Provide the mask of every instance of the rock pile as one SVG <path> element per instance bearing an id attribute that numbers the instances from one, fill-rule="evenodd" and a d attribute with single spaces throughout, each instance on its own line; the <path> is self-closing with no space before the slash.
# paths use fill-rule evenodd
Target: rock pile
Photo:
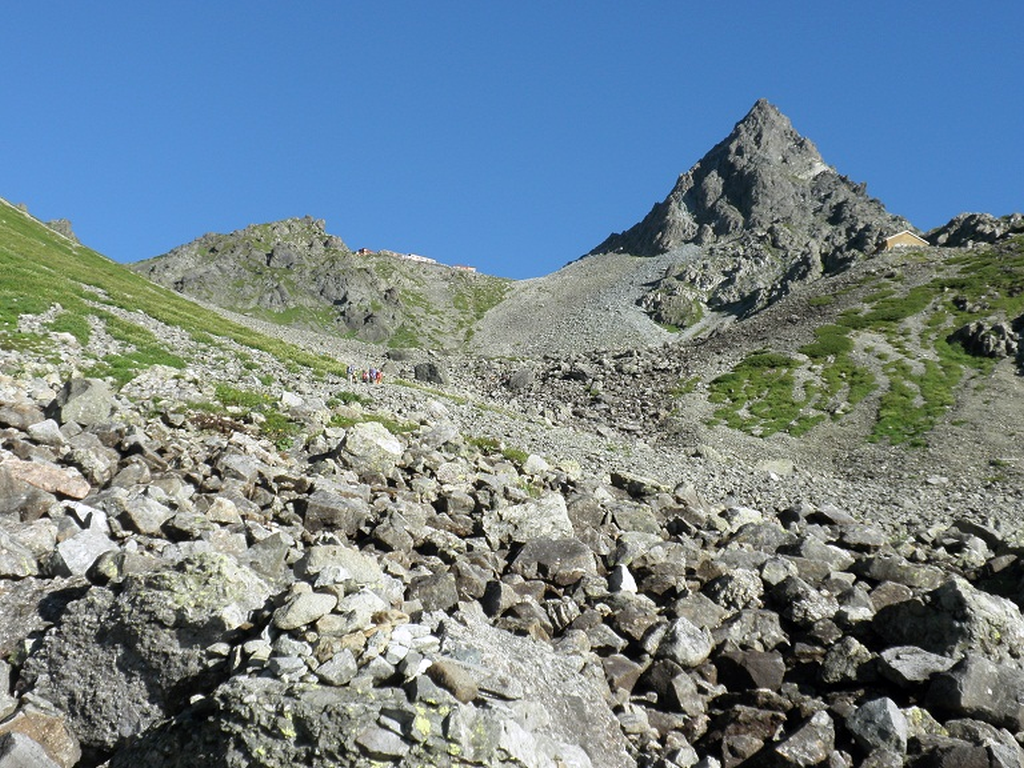
<path id="1" fill-rule="evenodd" d="M 1020 611 L 1021 550 L 1002 535 L 969 519 L 898 542 L 838 508 L 797 505 L 778 510 L 706 503 L 693 487 L 666 488 L 637 476 L 584 477 L 573 465 L 553 465 L 537 455 L 514 461 L 464 441 L 439 404 L 420 414 L 416 430 L 395 435 L 365 413 L 349 429 L 326 428 L 286 454 L 250 433 L 243 420 L 199 421 L 168 402 L 150 412 L 91 380 L 69 381 L 57 392 L 40 379 L 0 381 L 0 653 L 0 765 L 460 765 L 601 766 L 1022 765 L 1018 736 L 1024 731 L 1024 619 Z M 317 424 L 326 419 L 294 392 L 285 400 Z"/>

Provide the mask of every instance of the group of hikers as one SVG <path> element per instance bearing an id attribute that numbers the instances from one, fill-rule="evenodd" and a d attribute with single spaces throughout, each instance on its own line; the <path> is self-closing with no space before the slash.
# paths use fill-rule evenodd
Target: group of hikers
<path id="1" fill-rule="evenodd" d="M 354 365 L 347 365 L 347 375 L 350 382 L 354 383 L 358 381 L 369 384 L 380 384 L 383 380 L 383 371 L 375 367 L 365 368 L 357 370 Z"/>

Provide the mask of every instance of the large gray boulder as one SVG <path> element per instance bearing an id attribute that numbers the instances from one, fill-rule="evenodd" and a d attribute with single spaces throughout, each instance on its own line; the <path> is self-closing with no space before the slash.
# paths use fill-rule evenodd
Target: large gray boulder
<path id="1" fill-rule="evenodd" d="M 32 683 L 34 692 L 66 713 L 71 729 L 86 748 L 108 749 L 185 706 L 192 695 L 209 689 L 218 681 L 219 673 L 209 665 L 206 648 L 229 638 L 270 595 L 270 589 L 258 576 L 223 555 L 200 554 L 179 562 L 177 566 L 127 578 L 119 591 L 95 587 L 82 599 L 69 605 L 55 630 L 46 636 L 41 649 L 27 660 L 22 677 Z"/>
<path id="2" fill-rule="evenodd" d="M 100 379 L 86 378 L 75 378 L 65 383 L 48 409 L 48 414 L 61 423 L 73 422 L 83 426 L 92 426 L 106 423 L 110 418 L 115 406 L 114 393 L 106 382 Z"/>
<path id="3" fill-rule="evenodd" d="M 876 631 L 893 646 L 914 645 L 936 654 L 957 657 L 968 651 L 978 651 L 996 662 L 1020 659 L 1024 649 L 1024 617 L 1016 604 L 1007 599 L 979 590 L 961 577 L 953 576 L 920 599 L 916 598 L 888 606 L 879 611 L 872 623 Z"/>
<path id="4" fill-rule="evenodd" d="M 568 765 L 591 765 L 595 768 L 624 768 L 635 764 L 627 751 L 624 737 L 609 703 L 609 691 L 600 667 L 588 664 L 582 656 L 558 654 L 547 644 L 522 636 L 506 633 L 486 623 L 485 618 L 462 612 L 456 619 L 445 621 L 442 652 L 485 671 L 490 681 L 499 681 L 505 701 L 495 699 L 490 706 L 507 714 L 532 736 L 534 743 L 549 745 L 551 762 L 537 763 L 555 765 L 554 756 L 560 751 L 568 757 L 577 754 L 577 760 L 565 759 Z M 580 750 L 590 762 L 580 762 Z"/>
<path id="5" fill-rule="evenodd" d="M 274 678 L 234 676 L 205 699 L 114 753 L 109 768 L 157 764 L 171 768 L 202 766 L 209 768 L 290 768 L 295 765 L 358 768 L 370 765 L 484 765 L 505 768 L 626 768 L 636 764 L 626 751 L 625 740 L 606 699 L 607 689 L 599 670 L 583 667 L 579 657 L 558 655 L 545 644 L 501 631 L 465 615 L 462 621 L 446 620 L 442 655 L 433 659 L 435 674 L 416 678 L 404 689 L 382 685 L 351 685 L 336 687 L 308 683 L 292 684 Z"/>
<path id="6" fill-rule="evenodd" d="M 354 425 L 347 431 L 338 454 L 351 466 L 362 474 L 386 477 L 392 473 L 397 463 L 401 459 L 404 449 L 402 442 L 383 425 L 375 421 L 366 421 Z"/>
<path id="7" fill-rule="evenodd" d="M 861 747 L 867 752 L 882 749 L 901 754 L 907 752 L 908 726 L 906 716 L 890 698 L 879 698 L 865 703 L 856 709 L 846 721 L 847 728 Z"/>
<path id="8" fill-rule="evenodd" d="M 936 676 L 928 690 L 927 701 L 931 707 L 958 716 L 975 717 L 1015 732 L 1024 731 L 1024 672 L 1017 668 L 997 664 L 978 654 L 968 653 L 962 660 L 948 671 Z"/>
<path id="9" fill-rule="evenodd" d="M 564 496 L 560 494 L 550 493 L 542 496 L 538 499 L 485 511 L 482 522 L 485 534 L 492 546 L 510 542 L 525 543 L 537 538 L 567 538 L 573 536 L 574 530 L 570 520 Z"/>

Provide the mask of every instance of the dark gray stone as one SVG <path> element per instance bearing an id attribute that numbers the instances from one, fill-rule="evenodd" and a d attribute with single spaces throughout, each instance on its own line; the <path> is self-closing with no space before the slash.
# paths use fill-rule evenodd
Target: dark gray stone
<path id="1" fill-rule="evenodd" d="M 788 766 L 814 766 L 823 765 L 835 749 L 835 726 L 829 714 L 819 710 L 774 748 L 774 753 Z"/>
<path id="2" fill-rule="evenodd" d="M 137 577 L 129 577 L 118 594 L 103 588 L 95 588 L 62 613 L 59 627 L 47 635 L 40 650 L 27 660 L 22 674 L 33 683 L 35 692 L 61 709 L 84 746 L 107 749 L 181 708 L 192 694 L 205 689 L 217 672 L 209 666 L 205 648 L 228 637 L 230 632 L 243 623 L 251 611 L 262 606 L 271 592 L 263 581 L 225 556 L 201 555 L 183 561 L 176 566 Z"/>
<path id="3" fill-rule="evenodd" d="M 781 687 L 786 670 L 785 662 L 781 653 L 777 651 L 734 650 L 720 653 L 713 659 L 718 672 L 718 681 L 731 690 L 743 690 L 760 688 L 775 691 Z"/>
<path id="4" fill-rule="evenodd" d="M 540 578 L 562 587 L 574 584 L 585 576 L 596 574 L 596 565 L 594 555 L 586 544 L 575 538 L 556 538 L 540 537 L 528 541 L 510 565 L 512 571 L 528 579 Z"/>
<path id="5" fill-rule="evenodd" d="M 448 383 L 448 377 L 442 365 L 435 361 L 429 361 L 416 364 L 414 367 L 414 378 L 418 381 L 432 384 L 445 385 Z"/>
<path id="6" fill-rule="evenodd" d="M 317 490 L 305 500 L 303 519 L 306 529 L 314 532 L 322 530 L 336 532 L 347 537 L 354 536 L 371 513 L 370 507 L 360 498 L 339 495 L 323 490 Z"/>
<path id="7" fill-rule="evenodd" d="M 926 702 L 929 706 L 956 716 L 976 717 L 1000 727 L 1004 727 L 1016 731 L 1024 730 L 1024 672 L 1018 668 L 999 665 L 975 653 L 969 653 L 948 671 L 935 675 L 928 690 Z"/>
<path id="8" fill-rule="evenodd" d="M 905 716 L 890 698 L 880 698 L 868 702 L 860 706 L 846 721 L 846 726 L 862 749 L 868 752 L 880 749 L 894 752 L 901 754 L 906 752 L 908 739 L 908 724 Z"/>
<path id="9" fill-rule="evenodd" d="M 956 663 L 954 659 L 929 652 L 915 646 L 897 646 L 885 650 L 880 654 L 878 667 L 880 675 L 904 688 L 928 682 L 935 675 L 948 670 Z"/>

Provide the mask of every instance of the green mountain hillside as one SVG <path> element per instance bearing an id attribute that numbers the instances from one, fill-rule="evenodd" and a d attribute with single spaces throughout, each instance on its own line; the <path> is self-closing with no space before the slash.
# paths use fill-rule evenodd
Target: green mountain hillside
<path id="1" fill-rule="evenodd" d="M 48 332 L 63 332 L 75 337 L 83 347 L 94 335 L 109 337 L 109 353 L 94 357 L 84 375 L 109 376 L 122 383 L 131 379 L 133 375 L 155 364 L 183 367 L 180 346 L 155 336 L 145 325 L 132 319 L 137 312 L 185 333 L 193 343 L 213 347 L 230 341 L 279 356 L 283 361 L 308 366 L 314 370 L 338 368 L 337 364 L 251 330 L 143 278 L 98 253 L 59 234 L 21 210 L 0 199 L 0 347 L 10 349 L 30 347 L 45 350 Z"/>
<path id="2" fill-rule="evenodd" d="M 261 320 L 394 347 L 459 348 L 472 336 L 474 325 L 485 312 L 505 296 L 511 281 L 478 273 L 469 268 L 444 265 L 423 257 L 386 251 L 351 251 L 340 237 L 326 233 L 324 221 L 306 217 L 254 225 L 227 234 L 209 233 L 164 255 L 132 265 L 132 270 L 185 295 Z"/>

